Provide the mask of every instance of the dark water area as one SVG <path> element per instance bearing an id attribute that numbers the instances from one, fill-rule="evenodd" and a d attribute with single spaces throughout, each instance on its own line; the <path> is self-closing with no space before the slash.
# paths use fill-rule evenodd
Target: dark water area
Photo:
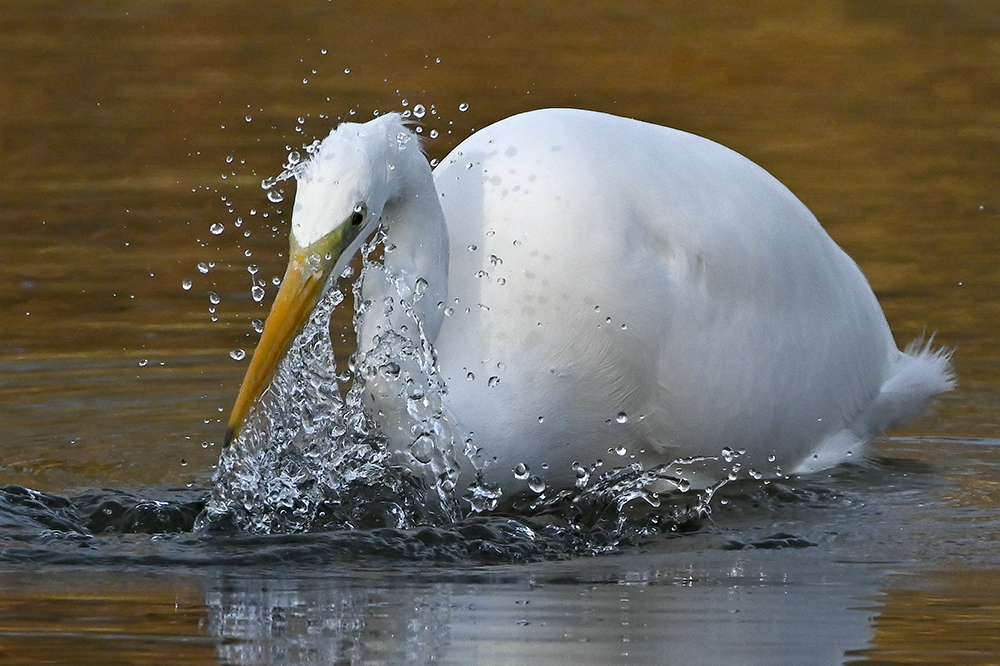
<path id="1" fill-rule="evenodd" d="M 338 530 L 296 535 L 261 535 L 189 530 L 206 493 L 186 491 L 99 491 L 69 498 L 7 487 L 0 494 L 4 533 L 0 563 L 0 625 L 8 663 L 21 663 L 25 654 L 61 663 L 283 663 L 470 663 L 518 663 L 530 659 L 639 663 L 706 661 L 710 663 L 947 663 L 960 653 L 967 663 L 989 663 L 995 653 L 998 531 L 995 510 L 972 488 L 989 480 L 1000 462 L 995 443 L 897 439 L 883 457 L 821 479 L 727 487 L 718 494 L 711 515 L 684 534 L 644 535 L 604 552 L 573 550 L 575 543 L 546 519 L 496 516 L 439 528 Z"/>
<path id="2" fill-rule="evenodd" d="M 538 663 L 991 664 L 1000 652 L 1000 263 L 1000 4 L 988 1 L 690 3 L 516 2 L 491 5 L 406 1 L 351 5 L 322 1 L 252 6 L 220 2 L 8 2 L 0 5 L 0 664 Z M 736 149 L 773 173 L 804 201 L 868 276 L 901 346 L 926 333 L 952 349 L 960 385 L 921 420 L 874 444 L 871 460 L 815 477 L 722 488 L 698 518 L 654 528 L 640 521 L 616 530 L 596 519 L 581 525 L 549 515 L 500 515 L 423 529 L 364 524 L 293 535 L 251 535 L 222 526 L 195 527 L 208 495 L 230 408 L 286 260 L 289 201 L 270 203 L 259 183 L 279 172 L 288 152 L 323 136 L 341 119 L 367 120 L 376 111 L 411 109 L 422 103 L 426 153 L 438 160 L 473 130 L 520 111 L 549 106 L 592 108 L 692 131 Z M 340 359 L 351 350 L 350 307 L 338 310 L 332 331 Z"/>

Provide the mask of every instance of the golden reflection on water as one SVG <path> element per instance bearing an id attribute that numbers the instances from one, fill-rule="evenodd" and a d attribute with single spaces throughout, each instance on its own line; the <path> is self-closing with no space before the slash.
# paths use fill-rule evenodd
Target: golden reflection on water
<path id="1" fill-rule="evenodd" d="M 915 2 L 902 7 L 875 3 L 716 3 L 710 12 L 687 10 L 683 3 L 581 3 L 570 13 L 562 3 L 515 3 L 487 17 L 474 6 L 392 2 L 369 7 L 296 4 L 274 11 L 230 11 L 225 2 L 206 6 L 171 3 L 77 5 L 74 12 L 50 3 L 9 20 L 1 55 L 8 63 L 0 85 L 12 92 L 1 100 L 4 246 L 4 348 L 17 351 L 138 351 L 137 336 L 156 336 L 158 347 L 232 348 L 244 336 L 230 324 L 260 311 L 248 301 L 242 249 L 251 249 L 267 275 L 278 274 L 285 239 L 246 210 L 266 207 L 258 182 L 279 170 L 285 147 L 323 133 L 350 109 L 366 119 L 374 108 L 401 108 L 403 98 L 437 105 L 443 137 L 427 145 L 438 158 L 472 129 L 524 109 L 553 105 L 585 106 L 672 125 L 714 138 L 760 162 L 796 191 L 869 275 L 901 340 L 930 330 L 963 349 L 958 361 L 990 354 L 997 314 L 998 205 L 992 192 L 998 176 L 1000 65 L 990 12 L 978 14 L 961 3 Z M 214 257 L 235 265 L 212 274 L 225 296 L 220 326 L 210 326 L 203 308 L 204 284 L 185 294 L 177 287 L 198 262 Z M 231 225 L 241 213 L 253 237 L 245 241 Z M 207 230 L 212 221 L 224 222 L 231 232 L 214 239 Z M 293 132 L 296 117 L 307 118 L 303 135 Z M 236 214 L 227 214 L 220 198 L 232 200 Z"/>
<path id="2" fill-rule="evenodd" d="M 899 581 L 900 587 L 888 589 L 880 600 L 882 606 L 875 620 L 875 633 L 871 648 L 854 652 L 850 656 L 869 664 L 996 664 L 1000 658 L 997 651 L 1000 628 L 1000 573 L 994 570 L 958 570 L 922 577 L 920 589 L 915 589 L 905 580 Z M 851 659 L 847 663 L 858 663 Z"/>
<path id="3" fill-rule="evenodd" d="M 114 572 L 92 572 L 69 583 L 62 577 L 54 584 L 44 576 L 27 574 L 11 577 L 0 576 L 0 663 L 27 666 L 34 664 L 64 664 L 106 666 L 110 664 L 217 664 L 215 641 L 207 636 L 203 595 L 197 580 L 174 574 L 124 578 Z"/>
<path id="4" fill-rule="evenodd" d="M 265 280 L 282 273 L 288 205 L 266 203 L 258 182 L 278 172 L 287 149 L 324 135 L 335 120 L 420 103 L 437 108 L 426 124 L 443 135 L 426 144 L 431 157 L 441 157 L 472 129 L 525 109 L 559 105 L 588 107 L 669 125 L 714 138 L 762 164 L 800 196 L 867 274 L 901 343 L 930 331 L 955 348 L 961 388 L 941 401 L 935 415 L 907 432 L 962 437 L 998 437 L 1000 252 L 1000 12 L 994 2 L 720 2 L 702 7 L 683 2 L 508 2 L 485 9 L 478 3 L 424 2 L 343 3 L 303 2 L 257 7 L 224 0 L 220 2 L 23 2 L 0 23 L 0 417 L 0 481 L 53 490 L 98 485 L 205 483 L 218 452 L 220 410 L 228 410 L 245 366 L 229 359 L 228 350 L 254 347 L 251 319 L 263 317 L 274 287 L 262 305 L 250 299 L 247 266 L 255 262 Z M 996 571 L 942 573 L 943 592 L 889 590 L 868 660 L 899 663 L 944 651 L 954 663 L 986 663 L 960 645 L 996 646 L 997 608 L 977 587 L 997 594 Z M 987 507 L 999 504 L 990 481 L 968 477 L 957 482 Z M 222 299 L 214 314 L 209 313 L 211 290 Z M 212 260 L 217 265 L 204 275 L 195 266 Z M 218 237 L 208 231 L 214 221 L 227 227 Z"/>

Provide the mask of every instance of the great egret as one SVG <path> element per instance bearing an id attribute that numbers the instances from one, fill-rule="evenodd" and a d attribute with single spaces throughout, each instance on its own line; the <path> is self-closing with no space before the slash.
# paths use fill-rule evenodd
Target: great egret
<path id="1" fill-rule="evenodd" d="M 813 472 L 841 463 L 887 427 L 913 416 L 927 399 L 954 386 L 948 353 L 917 344 L 898 350 L 882 310 L 861 271 L 790 191 L 756 164 L 715 142 L 681 131 L 595 112 L 547 108 L 517 115 L 477 131 L 431 171 L 417 137 L 396 113 L 363 123 L 339 125 L 296 172 L 297 188 L 291 223 L 289 265 L 232 413 L 225 443 L 232 439 L 320 296 L 379 225 L 385 230 L 385 280 L 365 284 L 361 296 L 378 301 L 392 290 L 417 325 L 403 335 L 422 335 L 432 345 L 444 384 L 443 409 L 480 452 L 461 463 L 465 482 L 479 468 L 481 479 L 514 495 L 539 478 L 550 488 L 572 488 L 580 468 L 597 460 L 639 462 L 647 469 L 688 457 L 742 451 L 743 470 L 764 474 Z M 366 397 L 392 448 L 415 469 L 423 462 L 412 451 L 418 432 L 399 423 L 407 411 L 398 385 L 373 386 Z M 361 317 L 358 352 L 370 349 L 377 334 Z"/>

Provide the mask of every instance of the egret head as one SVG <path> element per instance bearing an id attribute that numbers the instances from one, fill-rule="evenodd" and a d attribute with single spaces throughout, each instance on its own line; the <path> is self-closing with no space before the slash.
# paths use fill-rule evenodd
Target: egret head
<path id="1" fill-rule="evenodd" d="M 241 426 L 253 403 L 267 387 L 277 366 L 313 311 L 331 276 L 341 274 L 360 247 L 377 227 L 387 205 L 405 195 L 408 179 L 415 173 L 431 173 L 415 136 L 406 128 L 397 114 L 388 114 L 364 124 L 342 124 L 320 143 L 308 161 L 292 169 L 297 185 L 291 222 L 289 263 L 233 409 L 224 444 L 228 445 Z"/>

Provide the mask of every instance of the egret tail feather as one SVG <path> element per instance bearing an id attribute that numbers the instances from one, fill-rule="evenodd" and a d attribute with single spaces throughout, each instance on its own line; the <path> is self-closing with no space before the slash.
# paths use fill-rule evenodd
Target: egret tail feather
<path id="1" fill-rule="evenodd" d="M 957 377 L 950 360 L 955 350 L 947 348 L 932 348 L 933 336 L 925 341 L 922 337 L 910 343 L 901 354 L 891 375 L 883 384 L 880 391 L 866 414 L 865 435 L 878 436 L 890 427 L 911 421 L 920 415 L 928 400 L 935 396 L 952 390 L 956 385 Z"/>

